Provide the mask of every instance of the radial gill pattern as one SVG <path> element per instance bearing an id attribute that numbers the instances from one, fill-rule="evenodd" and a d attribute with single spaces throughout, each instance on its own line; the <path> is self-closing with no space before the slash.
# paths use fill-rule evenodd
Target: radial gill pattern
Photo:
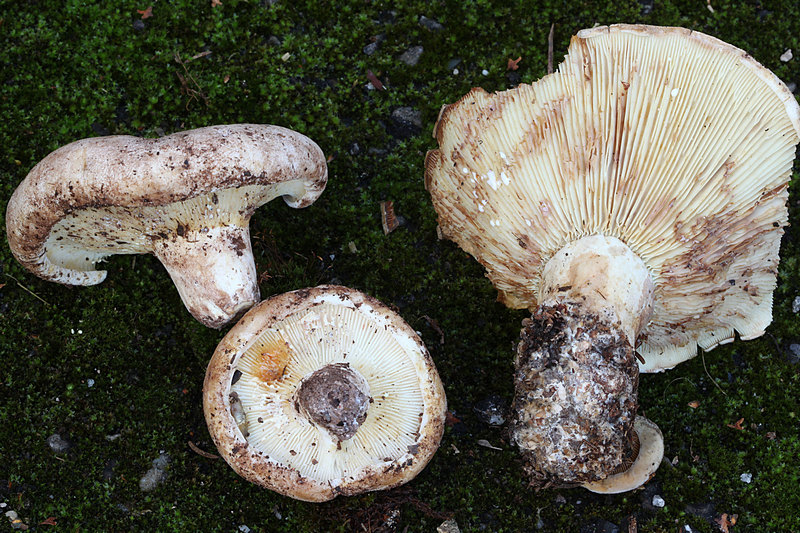
<path id="1" fill-rule="evenodd" d="M 323 482 L 352 475 L 380 460 L 392 461 L 407 453 L 419 435 L 423 401 L 416 368 L 409 356 L 388 330 L 355 309 L 324 303 L 301 314 L 286 319 L 260 334 L 241 357 L 237 367 L 241 375 L 231 389 L 240 398 L 245 411 L 248 444 L 276 461 L 293 465 L 302 476 Z M 352 438 L 340 441 L 306 418 L 295 405 L 295 393 L 302 380 L 323 366 L 344 362 L 367 381 L 371 400 L 366 419 Z"/>
<path id="2" fill-rule="evenodd" d="M 440 148 L 427 154 L 426 183 L 437 210 L 443 233 L 483 263 L 503 302 L 518 309 L 537 306 L 541 271 L 547 260 L 565 244 L 585 235 L 602 234 L 619 238 L 644 260 L 656 285 L 654 319 L 641 335 L 638 349 L 647 361 L 642 371 L 665 369 L 696 354 L 696 344 L 706 349 L 732 339 L 735 328 L 744 339 L 759 336 L 771 319 L 772 292 L 775 286 L 780 238 L 787 223 L 787 186 L 800 128 L 800 110 L 790 92 L 773 74 L 738 49 L 714 38 L 684 29 L 621 25 L 584 31 L 575 36 L 558 71 L 534 83 L 491 95 L 478 88 L 442 111 L 434 133 Z"/>

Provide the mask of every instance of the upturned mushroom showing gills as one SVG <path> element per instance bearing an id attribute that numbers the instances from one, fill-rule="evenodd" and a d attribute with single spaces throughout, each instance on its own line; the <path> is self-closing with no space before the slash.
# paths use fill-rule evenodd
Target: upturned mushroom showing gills
<path id="1" fill-rule="evenodd" d="M 428 464 L 442 437 L 446 407 L 445 393 L 433 362 L 420 338 L 399 316 L 378 301 L 358 291 L 340 286 L 322 286 L 277 295 L 254 306 L 229 332 L 216 349 L 207 370 L 204 387 L 204 410 L 209 431 L 221 455 L 238 474 L 250 481 L 287 496 L 306 501 L 326 501 L 335 497 L 391 488 L 410 481 Z"/>
<path id="2" fill-rule="evenodd" d="M 433 133 L 440 148 L 427 153 L 425 176 L 442 232 L 483 264 L 504 305 L 533 311 L 524 322 L 516 357 L 513 440 L 521 449 L 533 486 L 583 486 L 602 493 L 628 490 L 647 481 L 658 466 L 663 444 L 657 426 L 636 415 L 639 372 L 659 372 L 720 344 L 732 341 L 736 330 L 743 340 L 760 336 L 771 321 L 772 293 L 776 284 L 780 239 L 787 222 L 787 187 L 800 129 L 800 109 L 793 95 L 776 76 L 739 49 L 707 35 L 680 28 L 620 25 L 579 31 L 557 71 L 536 82 L 492 95 L 477 88 L 441 112 Z"/>
<path id="3" fill-rule="evenodd" d="M 22 265 L 43 279 L 70 285 L 94 285 L 104 281 L 107 271 L 95 269 L 95 264 L 111 255 L 149 253 L 157 257 L 169 273 L 190 313 L 205 325 L 219 328 L 260 300 L 249 234 L 249 219 L 258 207 L 281 195 L 290 207 L 302 208 L 313 203 L 324 190 L 327 179 L 327 164 L 321 149 L 311 140 L 298 132 L 271 125 L 239 124 L 205 127 L 154 139 L 125 136 L 112 136 L 84 139 L 61 147 L 40 161 L 17 188 L 8 204 L 6 226 L 10 248 Z"/>

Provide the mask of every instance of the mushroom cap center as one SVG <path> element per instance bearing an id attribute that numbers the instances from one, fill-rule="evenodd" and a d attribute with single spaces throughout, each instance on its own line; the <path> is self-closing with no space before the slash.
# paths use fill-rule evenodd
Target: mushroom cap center
<path id="1" fill-rule="evenodd" d="M 368 409 L 372 400 L 369 394 L 369 387 L 365 378 L 347 363 L 327 364 L 304 378 L 295 395 L 295 408 L 313 423 L 326 429 L 334 439 L 340 442 L 352 438 L 366 418 Z"/>

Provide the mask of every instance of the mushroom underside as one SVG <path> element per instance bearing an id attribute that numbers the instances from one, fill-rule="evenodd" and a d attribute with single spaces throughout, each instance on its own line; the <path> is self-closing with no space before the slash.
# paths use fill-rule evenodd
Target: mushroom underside
<path id="1" fill-rule="evenodd" d="M 209 365 L 204 392 L 206 416 L 216 444 L 233 468 L 248 480 L 299 499 L 321 502 L 339 495 L 393 487 L 410 480 L 426 465 L 438 445 L 443 428 L 444 396 L 438 376 L 422 344 L 410 328 L 380 303 L 348 288 L 321 287 L 274 297 L 254 307 L 226 337 Z M 223 347 L 241 336 L 233 358 Z"/>

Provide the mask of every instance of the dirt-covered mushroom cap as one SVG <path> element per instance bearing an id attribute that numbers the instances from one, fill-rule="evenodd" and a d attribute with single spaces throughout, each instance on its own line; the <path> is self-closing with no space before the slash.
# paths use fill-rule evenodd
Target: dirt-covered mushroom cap
<path id="1" fill-rule="evenodd" d="M 237 473 L 250 481 L 296 499 L 311 501 L 327 501 L 341 494 L 346 495 L 395 487 L 413 479 L 428 463 L 439 444 L 443 432 L 446 403 L 443 387 L 431 358 L 419 337 L 397 314 L 373 298 L 355 290 L 338 286 L 322 286 L 277 295 L 256 305 L 235 325 L 218 346 L 207 369 L 204 387 L 204 409 L 209 431 L 221 455 Z"/>
<path id="2" fill-rule="evenodd" d="M 239 124 L 207 127 L 151 139 L 128 136 L 111 136 L 85 139 L 67 145 L 49 154 L 32 169 L 11 197 L 5 219 L 10 248 L 22 265 L 43 279 L 71 285 L 93 285 L 104 281 L 107 271 L 96 270 L 95 264 L 110 255 L 150 253 L 158 257 L 170 274 L 188 310 L 206 326 L 220 327 L 259 300 L 256 272 L 251 249 L 248 222 L 256 208 L 281 195 L 289 206 L 300 208 L 312 204 L 325 188 L 328 170 L 322 151 L 314 142 L 297 132 L 271 125 Z"/>
<path id="3" fill-rule="evenodd" d="M 631 434 L 635 414 L 637 373 L 665 370 L 695 355 L 698 345 L 706 350 L 733 339 L 736 330 L 744 340 L 761 335 L 771 320 L 772 293 L 776 283 L 780 239 L 787 222 L 787 188 L 800 128 L 800 110 L 792 94 L 777 77 L 741 50 L 707 35 L 680 28 L 622 25 L 579 31 L 558 71 L 534 83 L 491 95 L 479 88 L 442 110 L 434 131 L 439 147 L 426 157 L 426 184 L 436 207 L 442 232 L 485 265 L 502 302 L 511 307 L 533 309 L 539 340 L 557 339 L 556 345 L 531 342 L 530 334 L 523 333 L 524 352 L 517 356 L 517 427 L 532 423 L 548 429 L 571 413 L 585 421 L 601 415 L 610 425 L 589 444 L 604 447 Z M 565 372 L 591 358 L 611 363 L 568 391 L 557 371 L 549 378 L 552 396 L 541 396 L 543 362 L 554 361 Z M 576 463 L 585 458 L 586 425 L 566 440 L 533 439 L 572 450 Z M 604 393 L 608 384 L 619 400 L 584 412 L 577 398 Z M 565 481 L 589 482 L 609 475 L 606 469 Z M 633 347 L 641 359 L 636 369 Z M 605 346 L 591 342 L 599 335 Z"/>

